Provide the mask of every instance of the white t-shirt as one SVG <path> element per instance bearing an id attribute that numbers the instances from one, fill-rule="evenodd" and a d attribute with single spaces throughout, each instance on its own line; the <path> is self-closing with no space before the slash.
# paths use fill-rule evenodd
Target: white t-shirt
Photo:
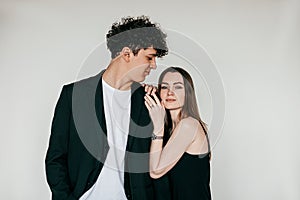
<path id="1" fill-rule="evenodd" d="M 102 79 L 103 91 L 103 99 L 106 122 L 108 142 L 110 149 L 100 174 L 96 182 L 79 200 L 127 200 L 125 193 L 124 188 L 124 160 L 125 154 L 128 135 L 130 118 L 131 100 L 131 90 L 122 91 L 114 88 L 109 85 Z"/>

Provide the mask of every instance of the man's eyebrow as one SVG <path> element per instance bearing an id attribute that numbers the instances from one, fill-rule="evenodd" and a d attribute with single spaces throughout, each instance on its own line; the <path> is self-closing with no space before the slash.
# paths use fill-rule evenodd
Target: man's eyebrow
<path id="1" fill-rule="evenodd" d="M 154 56 L 154 57 L 158 55 L 155 53 L 152 54 L 149 54 L 147 55 Z"/>

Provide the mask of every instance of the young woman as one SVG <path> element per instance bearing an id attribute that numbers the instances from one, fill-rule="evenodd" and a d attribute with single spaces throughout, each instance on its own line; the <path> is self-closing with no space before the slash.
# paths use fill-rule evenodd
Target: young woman
<path id="1" fill-rule="evenodd" d="M 205 124 L 201 119 L 198 111 L 192 78 L 186 71 L 181 68 L 175 67 L 171 67 L 163 71 L 159 78 L 158 92 L 159 98 L 155 93 L 155 89 L 149 94 L 145 94 L 145 104 L 153 122 L 154 128 L 150 153 L 150 174 L 152 178 L 159 178 L 165 175 L 169 177 L 172 199 L 177 200 L 199 199 L 202 200 L 211 199 L 210 186 L 210 149 Z"/>

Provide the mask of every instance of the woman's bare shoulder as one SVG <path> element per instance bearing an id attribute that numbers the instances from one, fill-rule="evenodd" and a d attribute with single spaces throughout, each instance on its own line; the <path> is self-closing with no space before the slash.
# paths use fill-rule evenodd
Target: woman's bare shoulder
<path id="1" fill-rule="evenodd" d="M 194 126 L 196 126 L 200 125 L 198 120 L 192 117 L 187 117 L 183 119 L 179 122 L 183 125 Z"/>
<path id="2" fill-rule="evenodd" d="M 196 130 L 202 134 L 203 133 L 204 135 L 204 131 L 199 121 L 196 119 L 192 117 L 189 117 L 182 119 L 179 123 L 182 125 L 180 126 L 186 129 L 186 130 L 190 130 L 194 131 Z"/>
<path id="3" fill-rule="evenodd" d="M 201 125 L 200 124 L 198 120 L 192 117 L 189 117 L 185 118 L 179 121 L 181 122 L 178 123 L 179 127 L 183 128 L 185 131 L 189 131 L 196 130 L 199 128 L 197 127 Z"/>

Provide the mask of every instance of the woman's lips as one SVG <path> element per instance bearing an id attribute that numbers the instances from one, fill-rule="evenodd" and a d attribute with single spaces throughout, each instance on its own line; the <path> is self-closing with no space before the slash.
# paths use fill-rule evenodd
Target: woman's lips
<path id="1" fill-rule="evenodd" d="M 176 101 L 176 99 L 166 99 L 166 102 L 172 102 Z"/>

